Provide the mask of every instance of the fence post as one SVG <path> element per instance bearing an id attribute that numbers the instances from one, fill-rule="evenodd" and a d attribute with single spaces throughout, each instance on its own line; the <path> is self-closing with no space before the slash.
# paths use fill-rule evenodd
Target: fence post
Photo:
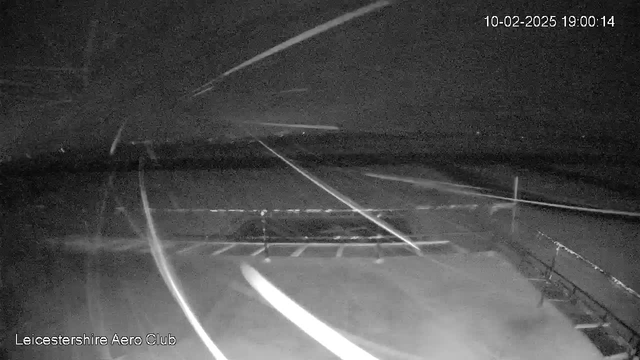
<path id="1" fill-rule="evenodd" d="M 552 276 L 552 274 L 555 268 L 556 263 L 556 259 L 559 254 L 560 248 L 560 247 L 558 244 L 556 247 L 556 250 L 552 259 L 551 264 L 548 270 L 547 279 L 547 281 L 550 281 Z"/>
<path id="2" fill-rule="evenodd" d="M 380 240 L 382 238 L 382 234 L 377 234 L 376 239 L 376 250 L 377 258 L 375 262 L 375 263 L 379 263 L 377 264 L 384 262 L 383 255 L 382 257 L 382 252 Z"/>
<path id="3" fill-rule="evenodd" d="M 261 218 L 263 243 L 265 256 L 265 262 L 270 262 L 269 251 L 266 232 L 266 218 L 265 216 L 268 210 L 264 209 L 260 212 Z"/>

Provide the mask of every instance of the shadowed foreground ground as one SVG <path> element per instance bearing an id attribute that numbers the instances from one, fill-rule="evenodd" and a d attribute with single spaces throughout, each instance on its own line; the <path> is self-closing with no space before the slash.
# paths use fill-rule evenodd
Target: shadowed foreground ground
<path id="1" fill-rule="evenodd" d="M 393 358 L 490 359 L 500 356 L 528 359 L 598 359 L 598 352 L 583 335 L 573 329 L 572 324 L 549 304 L 537 309 L 538 292 L 500 256 L 493 252 L 437 257 L 446 267 L 420 257 L 387 258 L 383 264 L 374 264 L 372 259 L 305 259 L 275 258 L 268 265 L 250 258 L 214 258 L 199 256 L 173 257 L 173 262 L 188 298 L 209 334 L 230 359 L 252 359 L 258 356 L 267 359 L 330 359 L 332 355 L 260 300 L 240 273 L 239 265 L 242 260 L 251 263 L 278 287 L 318 317 L 345 333 L 357 343 L 380 358 Z M 108 349 L 114 358 L 127 354 L 126 359 L 160 359 L 180 357 L 191 359 L 206 357 L 206 351 L 193 332 L 163 284 L 150 256 L 139 257 L 121 254 L 100 256 L 97 274 L 83 273 L 82 258 L 59 258 L 50 271 L 59 277 L 56 287 L 39 302 L 27 301 L 43 319 L 55 317 L 41 304 L 46 303 L 66 304 L 56 309 L 65 321 L 47 326 L 41 321 L 29 325 L 19 335 L 36 335 L 100 333 L 112 339 L 114 335 L 143 336 L 149 333 L 172 334 L 178 339 L 176 346 L 113 346 Z M 22 347 L 13 348 L 15 359 L 50 359 L 89 358 L 92 349 L 80 347 Z M 86 309 L 86 298 L 101 306 L 103 325 L 97 308 Z"/>

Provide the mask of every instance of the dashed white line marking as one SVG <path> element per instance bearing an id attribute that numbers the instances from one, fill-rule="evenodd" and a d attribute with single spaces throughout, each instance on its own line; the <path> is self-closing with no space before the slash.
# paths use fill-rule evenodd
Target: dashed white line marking
<path id="1" fill-rule="evenodd" d="M 230 244 L 210 254 L 210 256 L 216 256 L 221 254 L 229 250 L 235 246 L 237 244 Z"/>
<path id="2" fill-rule="evenodd" d="M 294 251 L 290 256 L 293 257 L 299 257 L 309 246 L 309 244 L 305 244 Z"/>
<path id="3" fill-rule="evenodd" d="M 251 256 L 256 256 L 260 254 L 265 251 L 265 246 L 261 246 L 260 248 L 251 254 Z"/>
<path id="4" fill-rule="evenodd" d="M 182 254 L 204 246 L 210 244 L 206 242 L 201 242 L 203 243 L 198 243 L 187 247 L 176 252 L 179 254 Z"/>

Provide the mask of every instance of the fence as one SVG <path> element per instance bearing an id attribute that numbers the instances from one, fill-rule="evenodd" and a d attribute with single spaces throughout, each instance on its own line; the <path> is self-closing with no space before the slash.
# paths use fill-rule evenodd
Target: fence
<path id="1" fill-rule="evenodd" d="M 539 280 L 557 285 L 568 295 L 570 301 L 580 300 L 603 324 L 607 324 L 629 347 L 629 357 L 640 354 L 640 333 L 636 330 L 640 328 L 640 294 L 625 284 L 614 276 L 591 261 L 558 241 L 518 219 L 512 232 L 512 236 L 508 243 L 522 254 L 522 262 L 527 262 L 538 270 L 542 276 Z M 541 302 L 545 300 L 543 291 Z"/>

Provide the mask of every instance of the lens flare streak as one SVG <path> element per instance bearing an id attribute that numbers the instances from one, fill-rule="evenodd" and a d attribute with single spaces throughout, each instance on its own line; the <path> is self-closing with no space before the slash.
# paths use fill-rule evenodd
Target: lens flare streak
<path id="1" fill-rule="evenodd" d="M 321 321 L 291 299 L 272 284 L 256 270 L 247 264 L 242 264 L 241 269 L 245 278 L 249 283 L 265 300 L 285 317 L 318 342 L 342 360 L 376 360 L 378 359 L 348 340 L 339 333 Z"/>
<path id="2" fill-rule="evenodd" d="M 231 74 L 270 56 L 286 49 L 296 44 L 309 39 L 317 35 L 349 21 L 374 11 L 392 4 L 392 1 L 385 0 L 381 0 L 344 14 L 334 19 L 317 26 L 298 35 L 268 50 L 263 52 L 225 72 L 214 79 L 193 90 L 192 97 L 197 97 L 209 91 L 213 88 L 215 83 L 219 83 L 223 79 Z"/>
<path id="3" fill-rule="evenodd" d="M 535 205 L 554 208 L 558 208 L 578 211 L 596 213 L 616 215 L 634 217 L 640 217 L 640 213 L 636 212 L 623 211 L 610 209 L 605 209 L 591 208 L 576 206 L 551 203 L 531 200 L 517 199 L 489 194 L 478 193 L 467 191 L 458 190 L 443 188 L 443 190 L 456 193 L 456 194 L 480 197 L 499 200 L 509 201 L 515 203 L 519 203 Z M 463 185 L 411 178 L 395 176 L 391 176 L 369 173 L 365 173 L 364 175 L 381 179 L 405 182 L 432 187 L 435 183 L 446 184 L 452 186 L 464 188 L 468 188 L 483 189 L 483 188 L 474 187 Z"/>
<path id="4" fill-rule="evenodd" d="M 332 188 L 304 170 L 297 166 L 264 143 L 264 142 L 256 138 L 258 142 L 288 165 L 308 179 L 316 185 L 369 220 L 380 227 L 391 233 L 414 249 L 417 253 L 422 254 L 421 250 L 409 237 L 393 227 L 382 219 L 367 212 L 364 208 L 336 190 Z"/>
<path id="5" fill-rule="evenodd" d="M 189 305 L 177 281 L 174 272 L 166 258 L 155 228 L 144 183 L 144 175 L 143 168 L 144 162 L 141 157 L 139 169 L 139 177 L 140 191 L 146 219 L 148 224 L 149 232 L 149 241 L 152 255 L 162 277 L 173 296 L 178 303 L 188 320 L 201 340 L 210 352 L 214 359 L 219 360 L 228 360 L 225 356 L 208 335 Z"/>

